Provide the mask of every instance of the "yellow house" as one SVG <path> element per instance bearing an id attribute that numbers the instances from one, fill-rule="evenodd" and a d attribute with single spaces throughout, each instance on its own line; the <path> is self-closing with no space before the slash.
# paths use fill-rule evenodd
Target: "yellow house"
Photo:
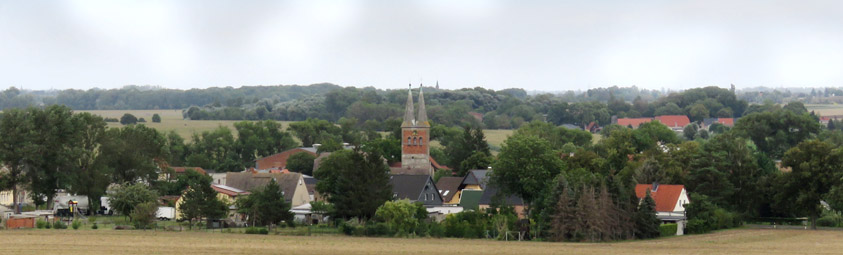
<path id="1" fill-rule="evenodd" d="M 238 220 L 235 203 L 237 197 L 247 195 L 251 193 L 238 189 L 234 188 L 224 185 L 212 184 L 212 188 L 217 192 L 217 199 L 224 202 L 229 207 L 228 218 L 236 221 Z M 180 209 L 180 205 L 183 200 L 184 194 L 176 200 L 175 205 L 175 211 L 176 219 L 182 219 L 182 215 Z"/>

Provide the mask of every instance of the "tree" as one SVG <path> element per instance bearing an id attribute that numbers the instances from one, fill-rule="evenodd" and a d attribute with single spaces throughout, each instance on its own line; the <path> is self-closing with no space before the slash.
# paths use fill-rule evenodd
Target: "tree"
<path id="1" fill-rule="evenodd" d="M 68 191 L 81 195 L 85 195 L 91 208 L 99 208 L 100 199 L 106 192 L 107 188 L 111 183 L 111 172 L 106 163 L 103 148 L 103 144 L 107 138 L 106 135 L 106 124 L 101 117 L 85 112 L 73 115 L 72 121 L 77 129 L 72 152 L 75 159 L 71 163 L 68 173 L 70 176 Z"/>
<path id="2" fill-rule="evenodd" d="M 24 163 L 28 166 L 27 177 L 33 200 L 40 201 L 42 197 L 46 197 L 48 209 L 53 207 L 53 199 L 57 190 L 67 188 L 71 179 L 70 171 L 74 168 L 74 161 L 78 159 L 77 135 L 81 128 L 74 121 L 72 110 L 65 106 L 51 105 L 43 109 L 31 108 L 27 110 L 31 125 L 27 136 L 29 141 L 24 146 L 25 156 Z"/>
<path id="3" fill-rule="evenodd" d="M 299 152 L 292 155 L 288 158 L 286 168 L 293 172 L 296 172 L 312 176 L 314 161 L 316 157 L 312 154 L 308 152 Z"/>
<path id="4" fill-rule="evenodd" d="M 830 119 L 827 125 L 827 129 L 830 130 L 835 130 L 836 128 L 835 123 L 833 119 Z"/>
<path id="5" fill-rule="evenodd" d="M 189 221 L 192 229 L 193 221 L 205 218 L 208 225 L 210 225 L 211 220 L 221 218 L 225 216 L 227 212 L 227 205 L 222 201 L 217 198 L 217 192 L 211 187 L 210 182 L 197 182 L 191 184 L 187 191 L 183 196 L 182 201 L 179 205 L 180 211 L 183 219 Z"/>
<path id="6" fill-rule="evenodd" d="M 138 205 L 149 202 L 154 203 L 158 197 L 156 193 L 143 184 L 140 183 L 130 184 L 124 184 L 116 187 L 110 192 L 109 203 L 110 207 L 117 212 L 132 219 L 131 213 L 135 208 Z"/>
<path id="7" fill-rule="evenodd" d="M 338 139 L 341 133 L 341 129 L 329 121 L 310 118 L 305 121 L 294 122 L 290 124 L 288 129 L 301 140 L 303 146 L 308 147 L 315 143 L 324 143 L 326 139 Z"/>
<path id="8" fill-rule="evenodd" d="M 137 124 L 138 120 L 134 115 L 127 113 L 126 113 L 121 117 L 120 122 L 123 125 Z"/>
<path id="9" fill-rule="evenodd" d="M 27 182 L 24 178 L 26 166 L 25 161 L 27 154 L 26 147 L 29 142 L 28 132 L 31 128 L 31 122 L 29 116 L 29 112 L 18 109 L 6 109 L 0 121 L 0 151 L 0 164 L 5 165 L 9 171 L 0 174 L 0 180 L 4 181 L 0 185 L 0 190 L 12 190 L 13 205 L 15 213 L 20 213 L 20 209 L 17 203 L 21 200 L 17 189 Z"/>
<path id="10" fill-rule="evenodd" d="M 159 123 L 161 122 L 161 118 L 159 114 L 155 113 L 156 114 L 153 114 L 152 118 L 152 122 L 155 123 Z"/>
<path id="11" fill-rule="evenodd" d="M 491 176 L 491 182 L 499 186 L 504 194 L 512 194 L 520 196 L 528 205 L 527 214 L 537 222 L 537 230 L 540 234 L 545 225 L 548 214 L 543 210 L 547 209 L 539 204 L 546 204 L 551 192 L 553 182 L 557 176 L 566 171 L 566 166 L 557 153 L 551 149 L 550 145 L 547 141 L 531 135 L 515 135 L 508 138 L 503 145 L 497 159 L 493 164 Z"/>
<path id="12" fill-rule="evenodd" d="M 425 210 L 423 204 L 419 202 L 413 203 L 406 199 L 401 199 L 403 200 L 388 201 L 378 208 L 375 215 L 378 220 L 381 221 L 386 222 L 394 232 L 404 235 L 409 234 L 415 230 L 420 223 L 420 219 L 416 217 L 419 209 Z M 425 212 L 424 217 L 428 216 Z"/>
<path id="13" fill-rule="evenodd" d="M 223 171 L 239 171 L 245 168 L 244 161 L 242 161 L 238 152 L 238 145 L 230 129 L 226 127 L 221 126 L 211 131 L 205 131 L 200 134 L 194 133 L 192 138 L 193 142 L 189 147 L 190 154 L 186 157 L 186 163 L 191 166 L 195 166 L 210 169 L 215 169 Z"/>
<path id="14" fill-rule="evenodd" d="M 263 189 L 256 200 L 256 206 L 258 210 L 257 216 L 266 224 L 280 224 L 281 221 L 285 221 L 289 224 L 292 224 L 293 215 L 290 211 L 290 204 L 286 202 L 280 186 L 273 178 L 270 183 L 263 187 Z"/>
<path id="15" fill-rule="evenodd" d="M 445 151 L 448 156 L 450 154 L 451 164 L 455 166 L 459 175 L 464 176 L 469 170 L 476 169 L 473 167 L 478 167 L 478 163 L 488 162 L 490 160 L 482 158 L 486 158 L 491 157 L 489 146 L 485 139 L 482 129 L 478 127 L 468 126 L 464 126 L 462 135 L 458 137 L 455 141 L 449 143 Z M 466 159 L 474 156 L 473 162 L 463 164 Z M 485 169 L 488 165 L 484 166 L 480 165 Z M 482 155 L 473 156 L 477 153 Z"/>
<path id="16" fill-rule="evenodd" d="M 660 233 L 659 226 L 661 222 L 656 216 L 655 203 L 650 194 L 648 189 L 646 196 L 643 200 L 634 216 L 636 237 L 642 239 L 646 239 L 658 237 Z"/>
<path id="17" fill-rule="evenodd" d="M 812 229 L 816 229 L 816 220 L 820 215 L 823 209 L 820 202 L 831 190 L 835 186 L 841 182 L 840 177 L 843 173 L 843 151 L 828 143 L 817 140 L 810 140 L 801 143 L 786 152 L 782 161 L 783 166 L 790 167 L 792 171 L 783 175 L 784 185 L 781 191 L 775 198 L 780 201 L 789 201 L 790 209 L 795 212 L 806 215 L 810 218 Z"/>
<path id="18" fill-rule="evenodd" d="M 136 229 L 146 229 L 152 227 L 154 222 L 155 222 L 158 209 L 158 204 L 155 202 L 145 202 L 137 205 L 131 212 L 130 217 Z"/>
<path id="19" fill-rule="evenodd" d="M 759 149 L 767 154 L 774 159 L 782 157 L 785 151 L 805 140 L 806 140 L 819 133 L 820 127 L 819 123 L 808 114 L 798 114 L 788 110 L 778 110 L 770 112 L 763 112 L 750 114 L 738 120 L 734 128 L 738 135 L 751 139 Z"/>
<path id="20" fill-rule="evenodd" d="M 112 169 L 113 173 L 112 178 L 114 183 L 135 182 L 139 180 L 151 181 L 158 178 L 159 163 L 163 161 L 166 156 L 166 140 L 161 133 L 154 129 L 141 125 L 131 125 L 120 128 L 109 128 L 106 132 L 107 137 L 103 144 L 103 149 L 105 160 L 108 167 Z"/>
<path id="21" fill-rule="evenodd" d="M 401 140 L 393 138 L 379 138 L 375 139 L 371 139 L 363 143 L 362 150 L 366 152 L 376 152 L 383 156 L 389 163 L 400 162 L 401 160 Z"/>
<path id="22" fill-rule="evenodd" d="M 294 142 L 291 134 L 282 130 L 282 126 L 279 122 L 268 120 L 254 122 L 238 122 L 234 124 L 236 130 L 238 134 L 235 147 L 238 155 L 241 162 L 251 162 L 258 158 L 267 156 L 287 150 L 295 147 L 296 143 Z"/>
<path id="23" fill-rule="evenodd" d="M 357 150 L 341 150 L 333 153 L 322 161 L 319 167 L 314 173 L 314 177 L 320 180 L 317 186 L 317 191 L 326 196 L 328 201 L 335 206 L 335 217 L 369 219 L 373 217 L 378 207 L 392 198 L 392 188 L 389 182 L 389 169 L 378 152 L 363 153 Z"/>
<path id="24" fill-rule="evenodd" d="M 693 140 L 697 133 L 697 126 L 694 124 L 688 124 L 683 130 L 683 136 L 688 140 Z"/>

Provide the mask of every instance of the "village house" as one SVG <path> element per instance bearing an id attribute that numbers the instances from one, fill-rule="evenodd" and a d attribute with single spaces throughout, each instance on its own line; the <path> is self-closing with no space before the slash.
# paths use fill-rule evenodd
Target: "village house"
<path id="1" fill-rule="evenodd" d="M 165 168 L 168 170 L 160 171 L 158 179 L 163 181 L 168 180 L 174 180 L 178 175 L 185 174 L 187 170 L 192 170 L 204 175 L 208 174 L 206 170 L 200 167 L 173 167 L 172 166 Z"/>
<path id="2" fill-rule="evenodd" d="M 435 206 L 442 205 L 443 201 L 433 180 L 429 175 L 390 175 L 390 184 L 392 185 L 393 193 L 393 199 L 399 200 L 402 199 L 407 199 L 413 202 L 420 202 L 427 206 Z"/>
<path id="3" fill-rule="evenodd" d="M 299 173 L 263 173 L 241 172 L 229 172 L 226 177 L 227 186 L 246 191 L 253 191 L 266 185 L 273 179 L 278 183 L 282 190 L 286 201 L 290 203 L 291 207 L 295 207 L 312 202 L 305 183 L 303 175 Z"/>
<path id="4" fill-rule="evenodd" d="M 685 209 L 685 205 L 690 203 L 687 192 L 684 185 L 673 185 L 653 183 L 654 184 L 640 184 L 636 185 L 635 190 L 636 196 L 640 199 L 644 199 L 648 191 L 650 195 L 655 202 L 656 217 L 664 223 L 678 223 L 677 235 L 682 235 L 686 219 Z"/>

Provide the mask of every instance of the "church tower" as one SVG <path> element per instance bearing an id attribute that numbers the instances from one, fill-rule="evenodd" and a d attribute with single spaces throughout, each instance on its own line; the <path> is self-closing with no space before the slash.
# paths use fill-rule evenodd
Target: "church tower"
<path id="1" fill-rule="evenodd" d="M 401 126 L 402 132 L 402 151 L 401 170 L 395 169 L 392 173 L 399 174 L 412 174 L 417 175 L 426 174 L 432 176 L 434 172 L 430 159 L 429 152 L 429 144 L 430 124 L 427 117 L 423 94 L 423 90 L 420 85 L 419 94 L 419 99 L 418 118 L 415 118 L 414 103 L 412 95 L 412 89 L 408 90 L 408 95 L 405 112 L 404 119 Z"/>

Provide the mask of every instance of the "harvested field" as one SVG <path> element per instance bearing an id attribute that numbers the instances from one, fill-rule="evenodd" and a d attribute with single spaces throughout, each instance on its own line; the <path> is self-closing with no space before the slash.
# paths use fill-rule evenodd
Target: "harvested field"
<path id="1" fill-rule="evenodd" d="M 240 121 L 218 120 L 187 120 L 183 119 L 181 110 L 92 110 L 88 111 L 76 111 L 79 112 L 89 112 L 103 117 L 114 118 L 118 119 L 126 113 L 130 113 L 138 118 L 143 118 L 147 121 L 141 124 L 157 129 L 157 130 L 168 134 L 172 129 L 187 141 L 191 141 L 191 137 L 194 132 L 199 133 L 212 130 L 222 126 L 227 127 L 234 131 L 233 124 Z M 152 117 L 155 113 L 159 114 L 162 119 L 162 123 L 152 123 Z M 118 122 L 109 122 L 108 127 L 121 127 L 122 125 Z M 281 121 L 282 125 L 286 128 L 290 122 L 286 121 Z M 235 130 L 234 135 L 237 135 Z"/>
<path id="2" fill-rule="evenodd" d="M 5 244 L 2 254 L 590 254 L 751 254 L 840 254 L 843 249 L 843 231 L 776 230 L 742 229 L 717 232 L 712 234 L 684 236 L 645 241 L 632 241 L 613 243 L 559 243 L 537 242 L 510 242 L 479 240 L 418 238 L 414 239 L 392 238 L 371 238 L 336 236 L 270 236 L 201 232 L 173 232 L 98 230 L 12 230 L 0 231 L 0 236 Z"/>

